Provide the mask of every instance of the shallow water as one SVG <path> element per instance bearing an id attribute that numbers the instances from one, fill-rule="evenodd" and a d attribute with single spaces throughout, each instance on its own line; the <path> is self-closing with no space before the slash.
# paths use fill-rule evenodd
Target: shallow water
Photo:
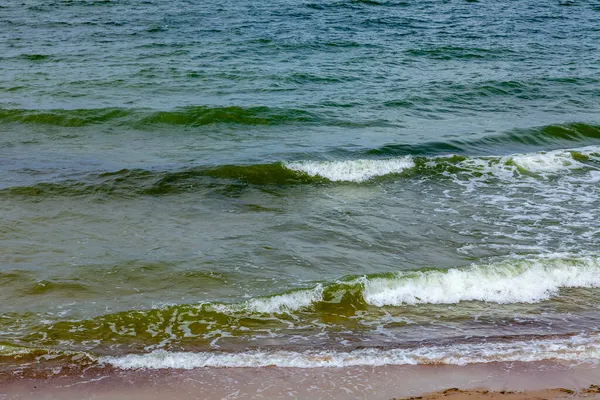
<path id="1" fill-rule="evenodd" d="M 0 239 L 0 363 L 8 371 L 92 363 L 127 368 L 175 368 L 276 365 L 307 368 L 329 366 L 436 363 L 460 364 L 492 361 L 597 360 L 600 287 L 600 131 L 598 85 L 600 81 L 600 2 L 422 1 L 221 2 L 216 4 L 194 1 L 10 1 L 0 7 Z"/>

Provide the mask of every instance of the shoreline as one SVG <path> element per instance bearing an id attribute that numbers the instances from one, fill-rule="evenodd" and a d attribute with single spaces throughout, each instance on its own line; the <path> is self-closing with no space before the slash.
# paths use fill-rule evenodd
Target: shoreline
<path id="1" fill-rule="evenodd" d="M 542 398 L 586 398 L 599 396 L 593 385 L 600 384 L 600 368 L 594 364 L 571 364 L 555 362 L 470 364 L 465 366 L 437 365 L 325 368 L 282 368 L 272 367 L 250 368 L 201 368 L 189 370 L 168 369 L 158 370 L 119 370 L 111 368 L 81 371 L 71 375 L 57 375 L 46 379 L 22 378 L 0 382 L 0 399 L 82 399 L 108 400 L 125 399 L 164 399 L 177 400 L 198 399 L 287 398 L 310 399 L 414 399 L 420 397 L 425 400 L 443 398 L 456 400 L 498 398 L 517 399 Z"/>

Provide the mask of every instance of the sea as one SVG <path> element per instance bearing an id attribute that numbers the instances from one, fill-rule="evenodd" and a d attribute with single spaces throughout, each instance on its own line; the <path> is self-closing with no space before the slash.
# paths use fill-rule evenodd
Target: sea
<path id="1" fill-rule="evenodd" d="M 73 375 L 83 370 L 161 370 L 274 366 L 300 368 L 545 361 L 598 362 L 600 351 L 600 0 L 103 0 L 3 0 L 0 6 L 0 377 Z"/>

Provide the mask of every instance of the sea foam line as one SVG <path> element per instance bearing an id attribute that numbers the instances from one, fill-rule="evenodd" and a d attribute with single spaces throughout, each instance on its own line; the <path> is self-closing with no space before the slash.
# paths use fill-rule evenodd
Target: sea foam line
<path id="1" fill-rule="evenodd" d="M 573 337 L 510 342 L 458 344 L 443 346 L 426 346 L 408 349 L 397 349 L 385 350 L 373 348 L 342 352 L 330 350 L 297 352 L 291 351 L 253 351 L 238 353 L 210 352 L 171 352 L 160 350 L 144 354 L 131 354 L 119 357 L 107 356 L 98 358 L 99 363 L 111 365 L 120 369 L 190 369 L 208 367 L 230 368 L 251 367 L 311 368 L 334 367 L 398 365 L 439 364 L 462 365 L 477 363 L 504 362 L 527 362 L 551 360 L 582 362 L 597 362 L 600 358 L 600 338 L 596 336 L 577 335 Z"/>

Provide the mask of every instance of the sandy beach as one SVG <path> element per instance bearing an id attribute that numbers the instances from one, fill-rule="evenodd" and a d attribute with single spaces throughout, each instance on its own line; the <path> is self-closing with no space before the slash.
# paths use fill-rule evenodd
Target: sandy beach
<path id="1" fill-rule="evenodd" d="M 438 399 L 457 400 L 464 400 L 468 399 L 473 400 L 496 399 L 517 400 L 532 400 L 555 399 L 574 399 L 597 398 L 599 393 L 599 388 L 594 385 L 588 388 L 578 391 L 562 388 L 520 392 L 510 391 L 465 390 L 461 390 L 456 388 L 452 388 L 428 394 L 422 396 L 406 398 L 405 400 L 434 400 Z"/>

